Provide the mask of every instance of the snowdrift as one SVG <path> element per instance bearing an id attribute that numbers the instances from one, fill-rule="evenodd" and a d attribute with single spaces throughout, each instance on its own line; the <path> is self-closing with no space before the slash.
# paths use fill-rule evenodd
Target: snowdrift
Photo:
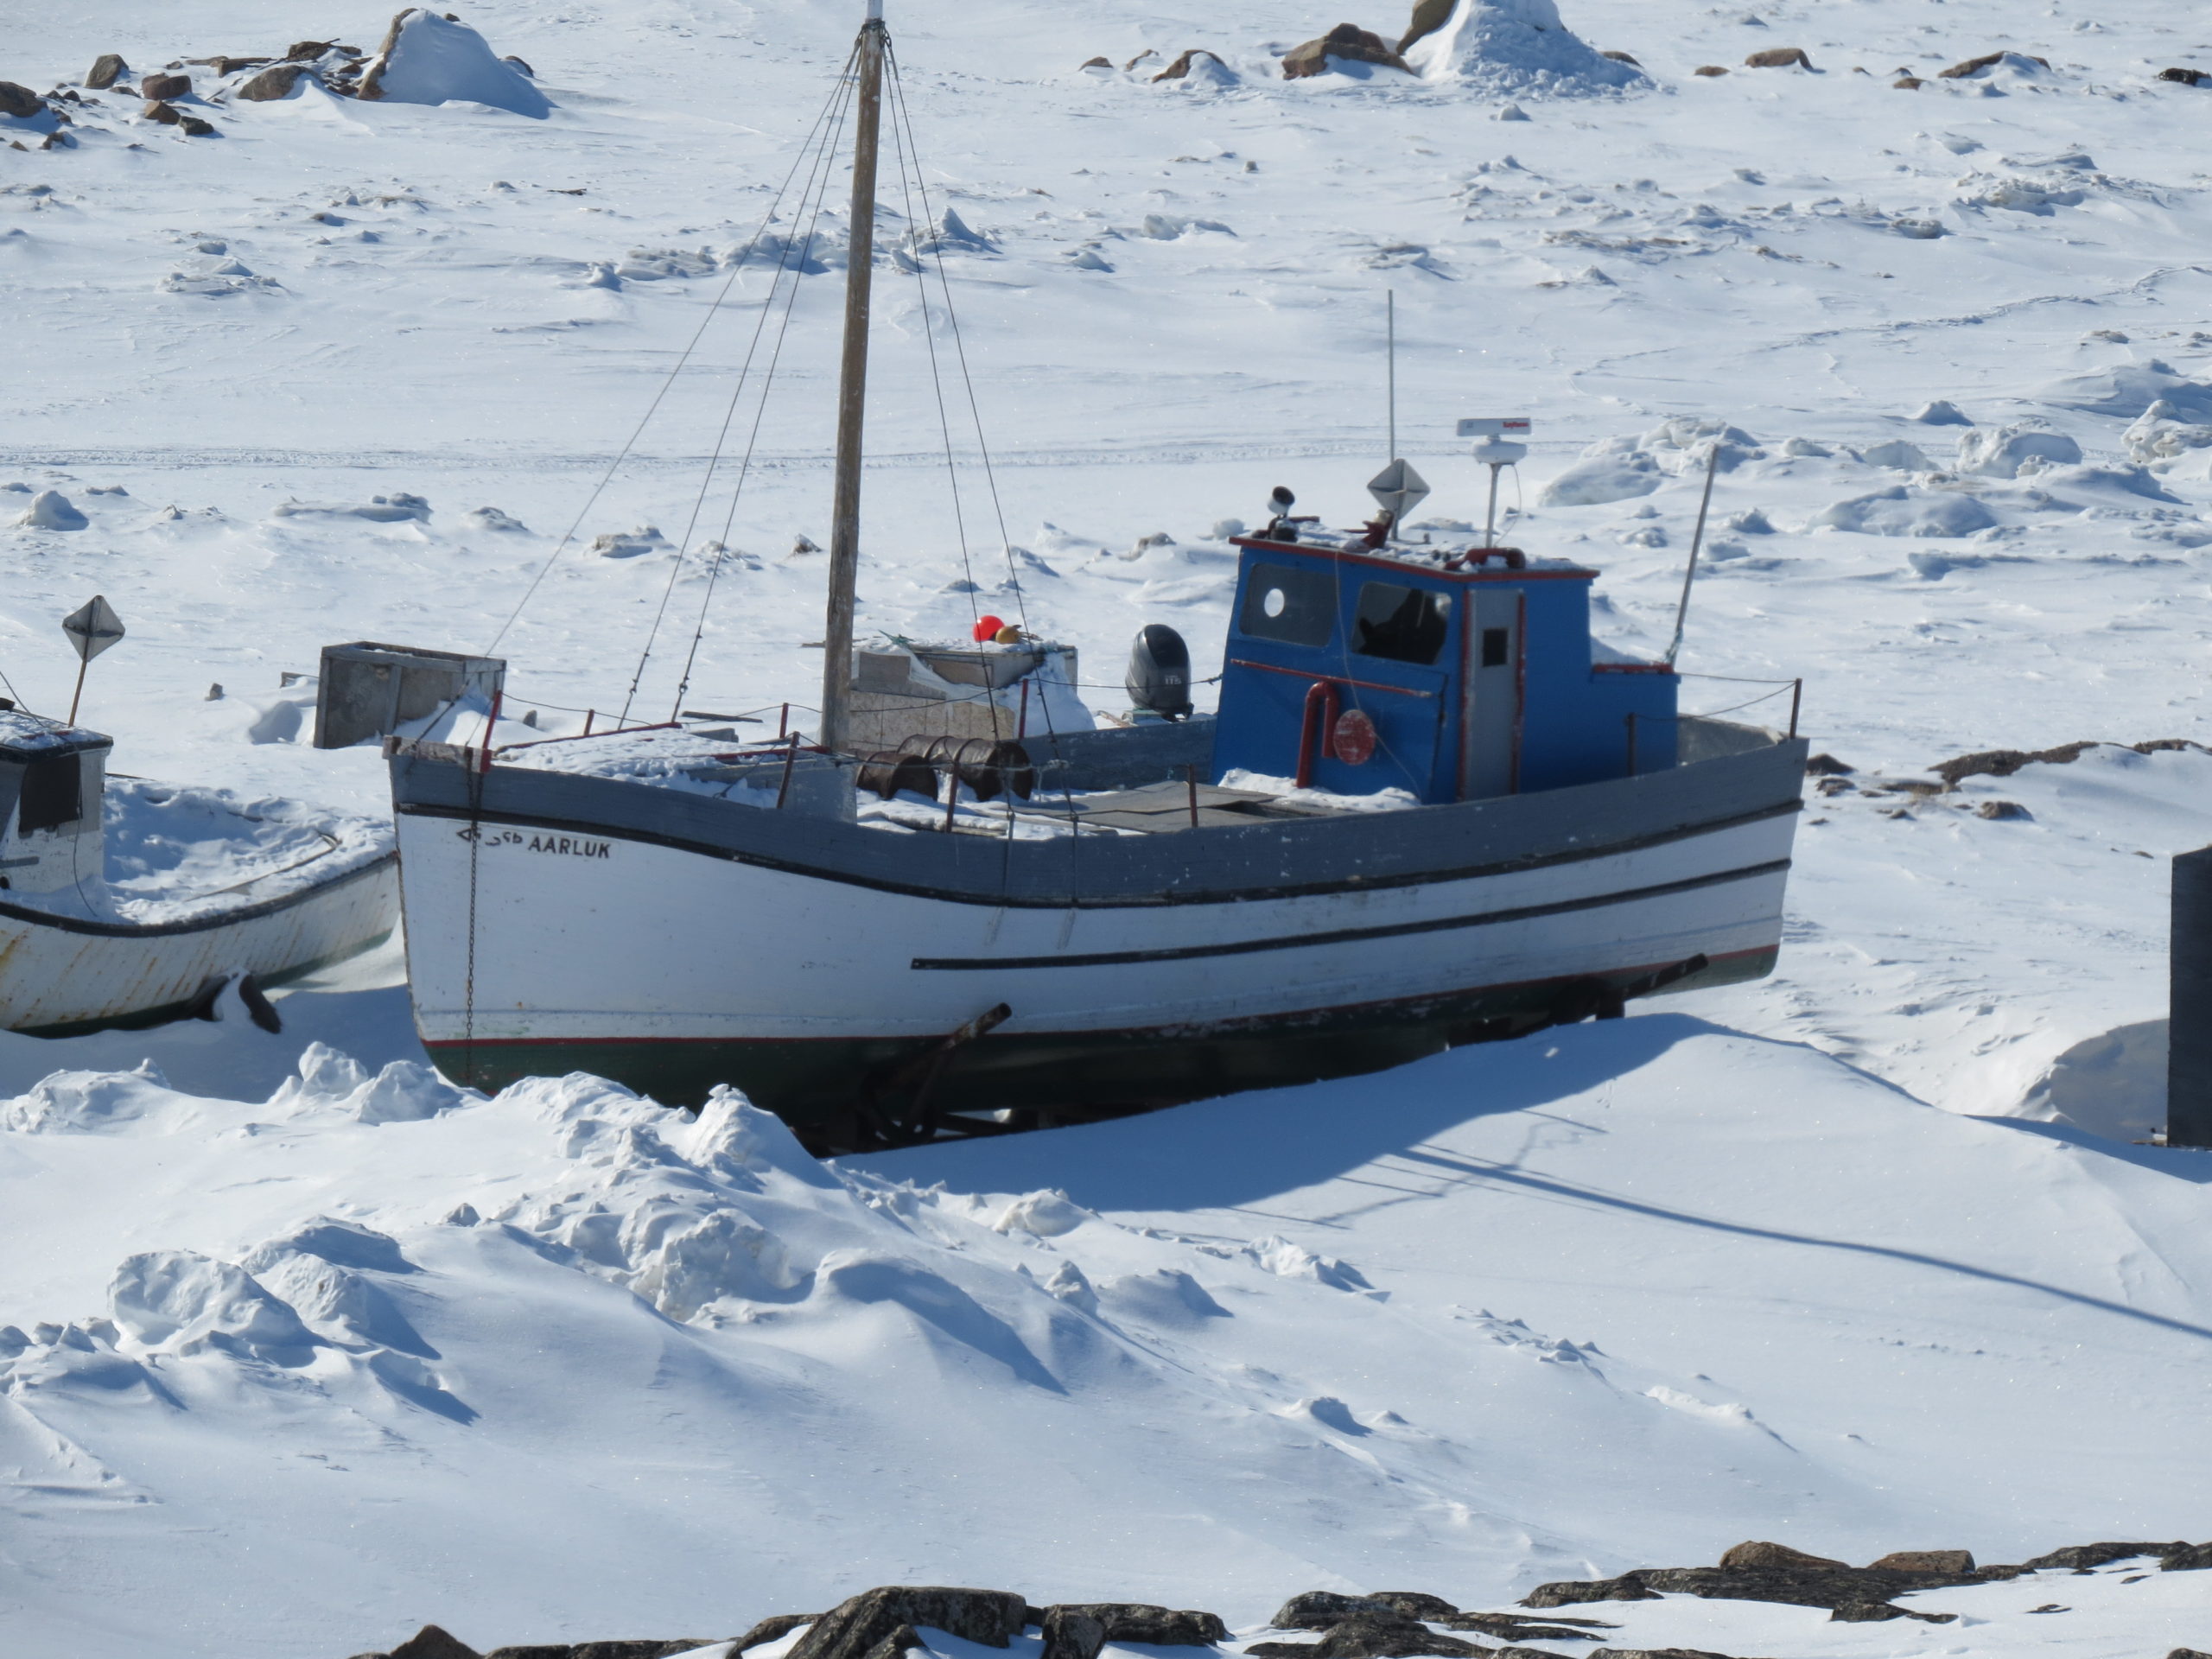
<path id="1" fill-rule="evenodd" d="M 1619 88 L 1647 80 L 1638 67 L 1605 57 L 1564 25 L 1554 0 L 1421 0 L 1400 50 L 1415 73 L 1430 80 L 1467 82 L 1491 92 L 1573 93 Z"/>
<path id="2" fill-rule="evenodd" d="M 362 77 L 359 95 L 364 99 L 429 105 L 456 101 L 474 102 L 541 120 L 550 114 L 551 105 L 528 77 L 494 54 L 487 41 L 474 29 L 428 10 L 404 10 L 395 20 L 382 48 Z"/>
<path id="3" fill-rule="evenodd" d="M 695 1121 L 587 1077 L 530 1081 L 486 1102 L 397 1064 L 378 1077 L 323 1048 L 262 1104 L 181 1094 L 154 1071 L 61 1074 L 0 1109 L 0 1455 L 19 1528 L 0 1618 L 29 1646 L 82 1655 L 338 1656 L 431 1618 L 485 1643 L 726 1630 L 895 1580 L 1007 1585 L 1044 1600 L 1136 1597 L 1255 1620 L 1298 1587 L 1417 1583 L 1485 1599 L 1655 1560 L 1706 1560 L 1746 1533 L 1793 1536 L 1858 1559 L 1930 1535 L 2006 1560 L 2079 1535 L 2181 1536 L 2196 1519 L 2187 1463 L 2141 1450 L 2188 1434 L 2212 1267 L 2184 1160 L 2048 1128 L 1936 1113 L 1822 1056 L 1660 1015 L 1448 1055 L 1389 1077 L 1223 1102 L 1098 1128 L 819 1166 L 776 1121 L 725 1094 Z M 254 1613 L 175 1629 L 177 1605 L 237 1593 L 250 1558 Z M 2082 1417 L 2078 1395 L 2125 1392 L 2129 1421 Z M 1037 1516 L 1083 1514 L 1080 1548 Z M 2040 1380 L 2063 1352 L 2068 1388 Z"/>

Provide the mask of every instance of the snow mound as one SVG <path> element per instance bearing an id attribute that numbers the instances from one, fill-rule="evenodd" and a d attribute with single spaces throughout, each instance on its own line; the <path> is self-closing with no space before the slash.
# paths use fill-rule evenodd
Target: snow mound
<path id="1" fill-rule="evenodd" d="M 67 498 L 56 491 L 48 490 L 36 493 L 29 507 L 16 522 L 19 527 L 64 531 L 79 531 L 87 527 L 88 518 Z"/>
<path id="2" fill-rule="evenodd" d="M 1668 479 L 1704 470 L 1709 453 L 1717 453 L 1719 472 L 1731 472 L 1747 461 L 1764 458 L 1767 452 L 1746 432 L 1726 422 L 1712 418 L 1679 417 L 1667 420 L 1637 435 L 1600 440 L 1585 450 L 1583 459 L 1552 480 L 1538 495 L 1540 506 L 1599 505 L 1652 493 Z"/>
<path id="3" fill-rule="evenodd" d="M 2128 419 L 2142 417 L 2153 404 L 2164 402 L 2171 411 L 2169 418 L 2201 423 L 2212 422 L 2212 385 L 2193 381 L 2176 372 L 2167 363 L 2155 358 L 2062 379 L 2039 393 L 2042 401 L 2057 407 Z"/>
<path id="4" fill-rule="evenodd" d="M 187 1250 L 164 1250 L 130 1255 L 118 1268 L 110 1287 L 111 1318 L 124 1336 L 141 1347 L 189 1355 L 208 1348 L 281 1363 L 305 1359 L 316 1341 L 290 1306 L 272 1294 L 242 1268 Z"/>
<path id="5" fill-rule="evenodd" d="M 1853 532 L 1891 537 L 1948 538 L 1963 537 L 1995 525 L 1998 520 L 1987 507 L 1972 496 L 1948 492 L 1932 492 L 1898 486 L 1834 504 L 1815 516 L 1811 524 Z"/>
<path id="6" fill-rule="evenodd" d="M 2121 435 L 2131 459 L 2144 465 L 2173 461 L 2193 449 L 2212 447 L 2212 423 L 2185 418 L 2177 406 L 2162 399 L 2152 404 Z"/>
<path id="7" fill-rule="evenodd" d="M 1958 442 L 1957 469 L 1961 472 L 1993 477 L 2012 478 L 2047 465 L 2068 466 L 2079 464 L 2084 457 L 2077 442 L 2064 435 L 2024 425 L 2012 424 L 1994 429 L 1977 429 L 1961 434 Z"/>
<path id="8" fill-rule="evenodd" d="M 541 120 L 549 115 L 552 105 L 531 80 L 499 56 L 476 30 L 427 10 L 403 11 L 395 20 L 382 50 L 363 78 L 359 96 L 365 99 L 426 105 L 469 101 Z"/>
<path id="9" fill-rule="evenodd" d="M 1567 95 L 1621 88 L 1647 80 L 1638 68 L 1604 56 L 1566 27 L 1553 0 L 1424 0 L 1415 9 L 1409 33 L 1416 37 L 1400 46 L 1409 66 L 1424 79 L 1466 82 L 1491 92 L 1547 92 Z"/>

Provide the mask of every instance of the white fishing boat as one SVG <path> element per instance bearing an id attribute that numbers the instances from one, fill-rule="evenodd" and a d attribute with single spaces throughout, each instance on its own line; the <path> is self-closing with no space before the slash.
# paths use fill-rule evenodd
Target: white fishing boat
<path id="1" fill-rule="evenodd" d="M 1216 715 L 1192 714 L 1187 653 L 1170 629 L 1144 629 L 1130 667 L 1131 719 L 1101 730 L 1073 697 L 1071 656 L 1020 637 L 854 651 L 853 613 L 878 108 L 887 36 L 873 10 L 850 62 L 856 149 L 822 716 L 813 734 L 754 746 L 702 721 L 552 741 L 389 741 L 413 1001 L 421 1036 L 451 1076 L 488 1088 L 526 1074 L 587 1069 L 679 1103 L 733 1084 L 830 1149 L 1001 1122 L 1099 1115 L 1389 1065 L 1446 1047 L 1620 1010 L 1626 999 L 1762 976 L 1775 962 L 1805 753 L 1795 734 L 1681 713 L 1672 661 L 1630 662 L 1592 642 L 1589 569 L 1474 539 L 1407 543 L 1393 530 L 1425 487 L 1398 461 L 1374 485 L 1382 516 L 1341 534 L 1287 517 L 1287 492 L 1262 533 L 1238 540 L 1240 568 Z"/>
<path id="2" fill-rule="evenodd" d="M 0 1028 L 52 1036 L 212 1014 L 219 993 L 234 982 L 254 1018 L 272 1027 L 278 1019 L 262 991 L 370 948 L 390 936 L 399 911 L 395 859 L 389 827 L 365 817 L 315 811 L 291 802 L 244 800 L 225 791 L 172 785 L 107 772 L 111 739 L 97 732 L 10 709 L 0 709 Z"/>

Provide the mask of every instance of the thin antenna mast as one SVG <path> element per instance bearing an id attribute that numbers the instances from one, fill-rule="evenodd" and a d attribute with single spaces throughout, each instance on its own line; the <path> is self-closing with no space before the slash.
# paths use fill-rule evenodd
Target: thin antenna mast
<path id="1" fill-rule="evenodd" d="M 846 749 L 849 730 L 860 515 L 861 471 L 883 64 L 887 35 L 880 0 L 868 0 L 868 14 L 858 39 L 858 86 L 845 317 L 840 382 L 820 745 L 835 754 Z"/>
<path id="2" fill-rule="evenodd" d="M 1395 290 L 1386 290 L 1386 315 L 1388 429 L 1389 435 L 1386 461 L 1397 459 L 1395 435 Z"/>
<path id="3" fill-rule="evenodd" d="M 1720 443 L 1717 437 L 1710 445 L 1706 478 L 1672 639 L 1664 657 L 1664 661 L 1670 666 L 1674 664 L 1682 643 L 1688 609 L 1716 473 Z"/>

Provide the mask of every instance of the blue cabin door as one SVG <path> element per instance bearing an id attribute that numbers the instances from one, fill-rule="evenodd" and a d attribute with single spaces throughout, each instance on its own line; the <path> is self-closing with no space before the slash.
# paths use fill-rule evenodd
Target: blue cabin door
<path id="1" fill-rule="evenodd" d="M 1477 799 L 1506 795 L 1516 791 L 1523 690 L 1522 641 L 1525 604 L 1518 588 L 1476 586 L 1462 595 L 1464 612 L 1460 780 L 1460 798 Z"/>

